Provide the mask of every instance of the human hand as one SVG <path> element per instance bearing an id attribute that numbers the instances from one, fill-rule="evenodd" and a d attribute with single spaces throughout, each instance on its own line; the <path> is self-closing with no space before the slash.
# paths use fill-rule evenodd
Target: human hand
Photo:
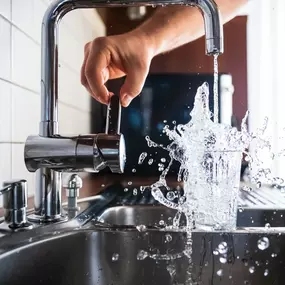
<path id="1" fill-rule="evenodd" d="M 108 104 L 110 97 L 114 94 L 108 90 L 105 84 L 108 80 L 122 77 L 126 75 L 126 79 L 120 91 L 120 100 L 123 107 L 127 107 L 130 103 L 141 91 L 148 73 L 150 64 L 153 57 L 155 55 L 153 46 L 149 38 L 141 33 L 133 31 L 125 34 L 113 36 L 97 38 L 91 42 L 87 43 L 85 47 L 85 56 L 81 71 L 81 82 L 92 96 L 98 101 L 104 104 Z"/>

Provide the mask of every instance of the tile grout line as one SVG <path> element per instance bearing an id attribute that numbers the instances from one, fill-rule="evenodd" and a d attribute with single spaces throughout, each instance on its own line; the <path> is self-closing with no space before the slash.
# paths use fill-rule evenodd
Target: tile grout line
<path id="1" fill-rule="evenodd" d="M 40 46 L 40 43 L 37 41 L 31 36 L 23 30 L 17 26 L 17 25 L 13 23 L 12 18 L 12 12 L 11 14 L 11 21 L 5 17 L 1 14 L 0 13 L 0 18 L 1 18 L 5 21 L 7 22 L 15 28 L 22 33 L 37 45 Z M 12 4 L 11 6 L 11 12 L 12 10 Z"/>
<path id="2" fill-rule="evenodd" d="M 12 134 L 13 134 L 12 130 L 13 126 L 12 127 L 13 121 L 13 110 L 12 106 L 13 102 L 12 94 L 12 90 L 13 89 L 9 88 L 10 96 L 10 138 L 12 141 Z M 12 25 L 10 22 L 10 79 L 12 79 L 12 62 L 13 58 L 12 53 Z M 10 144 L 10 177 L 12 180 L 13 168 L 13 150 L 11 142 Z M 12 0 L 10 0 L 10 19 L 12 22 Z"/>
<path id="3" fill-rule="evenodd" d="M 21 145 L 26 143 L 24 142 L 20 142 L 6 141 L 0 141 L 0 145 L 5 145 L 6 144 L 10 145 L 14 144 Z"/>
<path id="4" fill-rule="evenodd" d="M 8 23 L 13 27 L 30 39 L 35 44 L 40 48 L 41 48 L 41 43 L 40 43 L 27 33 L 12 22 L 12 4 L 11 6 L 11 14 L 10 12 L 11 21 L 5 17 L 1 14 L 0 13 L 0 18 L 1 18 Z M 59 62 L 60 62 L 64 65 L 71 71 L 77 74 L 79 74 L 79 71 L 75 69 L 71 66 L 66 61 L 59 58 Z M 79 39 L 73 37 L 77 42 Z M 11 38 L 12 36 L 12 30 L 11 32 Z"/>
<path id="5" fill-rule="evenodd" d="M 0 82 L 2 81 L 10 84 L 16 87 L 22 88 L 23 89 L 32 93 L 40 96 L 40 92 L 38 92 L 32 89 L 30 89 L 26 87 L 9 80 L 5 79 L 0 77 Z M 69 103 L 67 103 L 59 99 L 59 103 L 60 103 L 65 106 L 69 107 L 77 111 L 81 112 L 85 114 L 87 113 L 91 113 L 90 109 L 89 111 L 87 111 L 85 110 L 77 107 Z M 12 98 L 14 96 L 9 96 Z M 12 95 L 12 91 L 11 94 Z M 13 103 L 12 101 L 11 103 Z"/>
<path id="6" fill-rule="evenodd" d="M 11 80 L 10 80 L 0 77 L 0 81 L 3 81 L 12 85 L 20 88 L 35 94 L 39 94 L 41 93 L 33 89 L 31 89 L 27 87 L 17 83 Z M 12 71 L 12 66 L 11 69 Z M 11 60 L 12 62 L 12 59 Z"/>

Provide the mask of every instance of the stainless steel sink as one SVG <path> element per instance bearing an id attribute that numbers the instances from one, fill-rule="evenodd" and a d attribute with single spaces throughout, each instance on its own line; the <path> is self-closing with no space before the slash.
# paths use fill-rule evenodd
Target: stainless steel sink
<path id="1" fill-rule="evenodd" d="M 150 206 L 135 205 L 131 206 L 115 206 L 101 211 L 98 219 L 105 222 L 101 224 L 94 220 L 89 209 L 89 222 L 78 228 L 78 219 L 68 223 L 56 224 L 20 233 L 2 238 L 0 245 L 0 285 L 36 284 L 71 285 L 118 285 L 141 284 L 150 285 L 193 284 L 186 281 L 188 277 L 189 260 L 183 253 L 187 240 L 187 235 L 183 232 L 170 231 L 163 228 L 161 220 L 171 224 L 176 212 L 162 206 Z M 193 232 L 192 279 L 200 285 L 241 285 L 245 284 L 258 285 L 284 285 L 285 279 L 285 231 L 281 228 L 267 230 L 255 228 L 238 230 L 234 233 L 217 233 Z M 227 242 L 228 248 L 226 262 L 218 255 L 212 254 L 222 241 Z M 261 251 L 258 247 L 258 241 L 263 237 L 268 237 L 270 243 L 267 249 Z M 135 228 L 142 223 L 148 228 Z M 150 254 L 144 259 L 142 250 Z M 182 217 L 181 226 L 185 222 Z M 174 257 L 179 257 L 173 260 L 169 256 Z"/>

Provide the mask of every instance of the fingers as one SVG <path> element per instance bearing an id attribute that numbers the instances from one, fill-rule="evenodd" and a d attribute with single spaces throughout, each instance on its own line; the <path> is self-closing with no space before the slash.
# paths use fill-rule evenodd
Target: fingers
<path id="1" fill-rule="evenodd" d="M 85 69 L 87 60 L 89 55 L 90 49 L 90 45 L 91 43 L 90 42 L 86 44 L 84 48 L 84 59 L 81 69 L 81 83 L 84 87 L 88 88 L 87 87 L 88 84 L 87 79 L 85 75 Z"/>
<path id="2" fill-rule="evenodd" d="M 88 43 L 85 47 L 85 56 L 81 71 L 81 82 L 92 96 L 99 102 L 104 104 L 108 104 L 110 95 L 104 83 L 109 79 L 108 65 L 108 56 L 104 50 L 104 49 L 99 50 L 92 43 Z"/>
<path id="3" fill-rule="evenodd" d="M 128 107 L 131 102 L 141 91 L 145 82 L 149 67 L 147 66 L 141 66 L 136 68 L 135 65 L 131 71 L 127 73 L 127 76 L 125 81 L 120 91 L 121 103 L 123 107 Z"/>
<path id="4" fill-rule="evenodd" d="M 149 69 L 150 61 L 144 57 L 139 57 L 137 53 L 137 49 L 132 46 L 134 45 L 125 45 L 125 48 L 122 50 L 120 45 L 112 40 L 102 37 L 104 38 L 98 38 L 85 46 L 85 56 L 81 71 L 81 82 L 92 96 L 101 103 L 108 104 L 110 99 L 113 94 L 109 92 L 105 85 L 108 79 L 118 78 L 127 75 L 126 79 L 121 89 L 120 94 L 121 102 L 122 106 L 127 107 L 133 99 L 141 92 Z"/>

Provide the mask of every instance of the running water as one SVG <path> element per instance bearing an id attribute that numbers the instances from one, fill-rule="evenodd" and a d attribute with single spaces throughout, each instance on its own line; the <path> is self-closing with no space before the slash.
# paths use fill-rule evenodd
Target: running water
<path id="1" fill-rule="evenodd" d="M 214 105 L 214 122 L 217 123 L 218 123 L 219 115 L 219 104 L 218 87 L 218 54 L 215 54 L 214 57 L 214 82 L 213 95 L 214 101 L 213 99 Z"/>

